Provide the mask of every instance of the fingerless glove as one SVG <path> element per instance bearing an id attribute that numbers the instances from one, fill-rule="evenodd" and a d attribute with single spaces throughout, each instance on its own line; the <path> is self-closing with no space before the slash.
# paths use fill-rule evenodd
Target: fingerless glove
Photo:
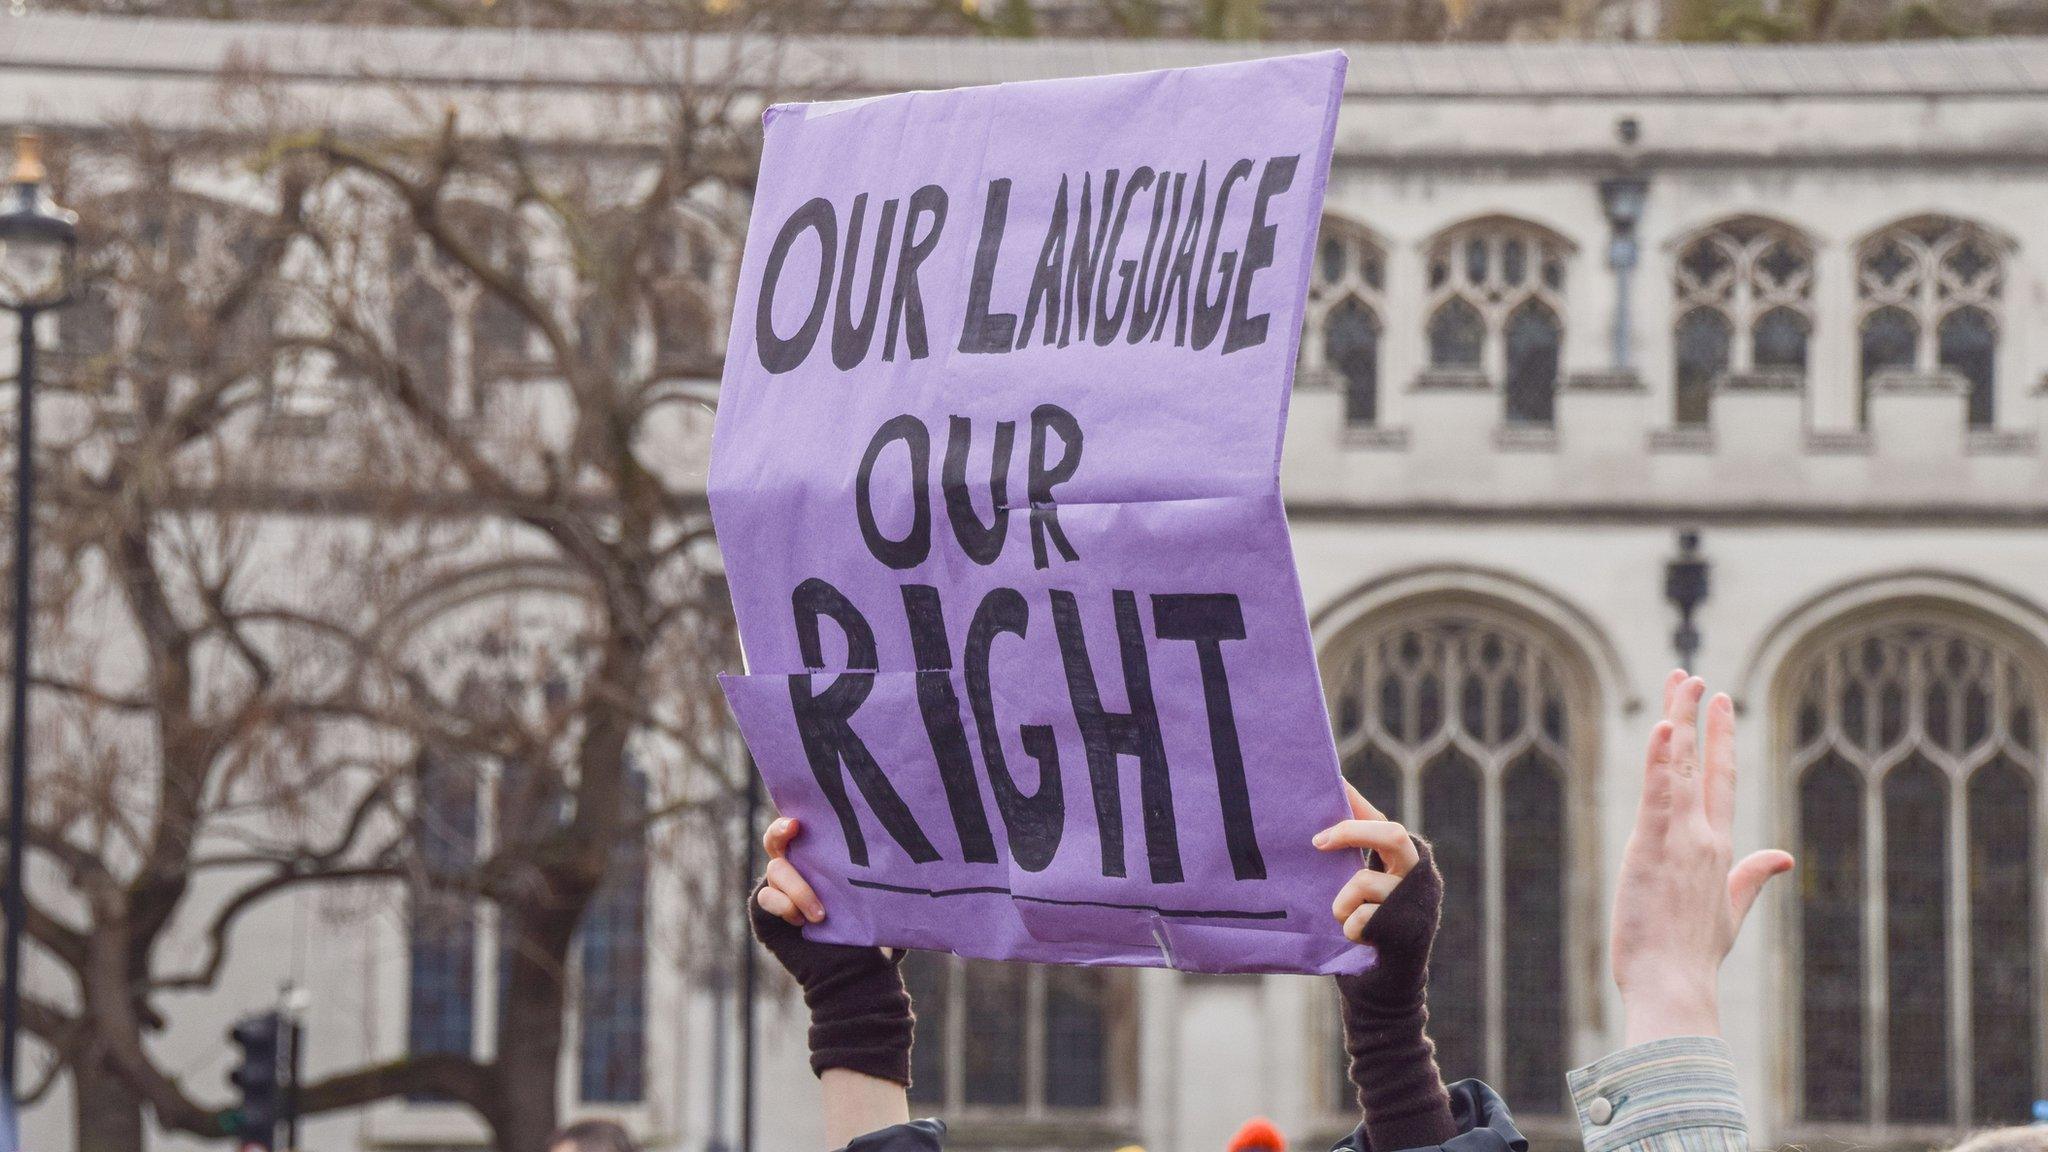
<path id="1" fill-rule="evenodd" d="M 1426 983 L 1432 943 L 1439 922 L 1443 888 L 1428 842 L 1415 838 L 1419 859 L 1369 919 L 1360 942 L 1377 950 L 1378 964 L 1365 974 L 1336 977 L 1342 1000 L 1346 1046 L 1350 1059 L 1350 1077 L 1358 1093 L 1371 1148 L 1383 1152 L 1440 1145 L 1459 1133 L 1427 1033 Z"/>
<path id="2" fill-rule="evenodd" d="M 910 998 L 898 971 L 903 951 L 887 958 L 881 949 L 816 942 L 805 938 L 801 929 L 763 910 L 758 902 L 759 886 L 749 901 L 749 915 L 754 935 L 797 981 L 811 1016 L 809 1043 L 813 1072 L 820 1075 L 828 1068 L 842 1068 L 908 1086 L 914 1018 Z"/>

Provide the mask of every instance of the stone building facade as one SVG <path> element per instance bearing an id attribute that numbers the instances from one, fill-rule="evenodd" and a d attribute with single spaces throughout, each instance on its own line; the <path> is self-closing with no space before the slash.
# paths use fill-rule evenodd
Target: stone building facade
<path id="1" fill-rule="evenodd" d="M 1434 1016 L 1446 1072 L 1496 1083 L 1538 1137 L 1569 1138 L 1562 1073 L 1620 1043 L 1619 1007 L 1604 972 L 1604 913 L 1635 803 L 1641 752 L 1678 622 L 1663 581 L 1685 530 L 1711 569 L 1695 669 L 1736 698 L 1742 723 L 1738 849 L 1780 844 L 1802 861 L 1761 903 L 1726 970 L 1723 1016 L 1759 1141 L 1926 1146 L 1976 1124 L 2021 1120 L 2048 1087 L 2048 444 L 2048 41 L 1746 48 L 1607 45 L 1355 48 L 1282 467 L 1298 562 L 1347 774 L 1437 841 L 1449 884 Z M 910 970 L 922 1015 L 916 1099 L 952 1118 L 963 1147 L 1200 1151 L 1258 1112 L 1309 1139 L 1347 1127 L 1329 989 L 1306 979 L 1023 969 L 919 957 Z M 172 129 L 200 121 L 216 68 L 255 58 L 344 116 L 386 116 L 364 73 L 402 76 L 453 101 L 484 88 L 529 104 L 540 132 L 576 125 L 607 66 L 603 42 L 495 32 L 362 31 L 7 17 L 0 49 L 0 120 L 82 131 L 142 111 Z M 308 907 L 293 907 L 239 952 L 232 982 L 173 1023 L 164 1047 L 196 1082 L 226 1065 L 215 1024 L 289 973 L 314 989 L 315 1064 L 395 1052 L 439 1025 L 432 978 L 488 986 L 487 971 L 422 967 L 402 925 L 331 936 Z M 639 1017 L 605 1027 L 642 1045 L 644 1076 L 621 1100 L 565 1074 L 570 1110 L 623 1116 L 660 1149 L 729 1147 L 736 1077 L 724 995 L 653 945 Z M 1254 45 L 819 39 L 792 45 L 840 94 L 1139 69 L 1241 57 Z M 765 1014 L 759 1148 L 820 1146 L 799 1010 Z M 477 1139 L 468 1118 L 433 1103 L 397 1102 L 312 1124 L 308 1148 L 458 1147 Z M 30 1147 L 66 1147 L 66 1111 L 57 1100 L 29 1117 Z M 488 1045 L 488 1012 L 451 1020 L 464 1041 Z"/>

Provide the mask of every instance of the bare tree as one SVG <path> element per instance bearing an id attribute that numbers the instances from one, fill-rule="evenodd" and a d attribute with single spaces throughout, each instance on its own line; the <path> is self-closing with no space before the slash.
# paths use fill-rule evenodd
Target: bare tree
<path id="1" fill-rule="evenodd" d="M 257 127 L 165 141 L 140 128 L 75 142 L 63 190 L 91 228 L 91 289 L 63 322 L 59 359 L 71 427 L 46 457 L 37 781 L 31 838 L 31 942 L 69 978 L 27 1005 L 26 1023 L 76 1093 L 79 1146 L 89 1152 L 140 1152 L 146 1113 L 164 1127 L 212 1137 L 229 1130 L 220 1097 L 171 1075 L 150 1052 L 173 998 L 219 982 L 246 916 L 278 896 L 316 886 L 381 893 L 413 920 L 490 906 L 499 927 L 503 989 L 496 1051 L 410 1051 L 306 1085 L 301 1106 L 315 1114 L 401 1095 L 435 1095 L 471 1108 L 505 1152 L 539 1152 L 554 1126 L 577 935 L 623 844 L 651 843 L 694 862 L 684 896 L 724 920 L 738 877 L 740 767 L 712 676 L 738 659 L 701 489 L 711 386 L 721 363 L 717 311 L 733 268 L 757 143 L 761 58 L 732 56 L 706 73 L 670 78 L 615 140 L 536 145 L 501 121 L 472 135 L 453 112 L 363 135 L 298 129 L 259 75 L 235 78 L 236 101 L 264 110 Z M 487 791 L 496 817 L 489 837 L 451 834 L 446 802 Z M 203 922 L 201 955 L 170 948 L 174 923 Z"/>

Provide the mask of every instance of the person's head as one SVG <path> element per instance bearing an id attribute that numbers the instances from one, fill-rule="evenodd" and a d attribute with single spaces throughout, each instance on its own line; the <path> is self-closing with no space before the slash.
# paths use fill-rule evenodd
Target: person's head
<path id="1" fill-rule="evenodd" d="M 2032 1126 L 2020 1126 L 1995 1129 L 1977 1133 L 1956 1146 L 1951 1152 L 2048 1152 L 2048 1125 L 2037 1124 Z"/>
<path id="2" fill-rule="evenodd" d="M 638 1152 L 637 1145 L 622 1125 L 611 1120 L 586 1120 L 573 1123 L 557 1131 L 548 1142 L 549 1152 Z"/>
<path id="3" fill-rule="evenodd" d="M 1253 1117 L 1242 1126 L 1227 1146 L 1227 1152 L 1286 1152 L 1287 1146 L 1284 1137 L 1271 1121 L 1263 1117 Z"/>

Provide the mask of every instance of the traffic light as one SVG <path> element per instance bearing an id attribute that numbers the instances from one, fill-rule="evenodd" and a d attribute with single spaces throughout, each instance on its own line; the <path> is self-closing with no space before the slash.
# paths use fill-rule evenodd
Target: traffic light
<path id="1" fill-rule="evenodd" d="M 267 1152 L 275 1148 L 275 1130 L 280 1119 L 282 1102 L 281 1065 L 284 1019 L 278 1012 L 268 1012 L 239 1020 L 229 1031 L 230 1038 L 241 1051 L 241 1057 L 227 1077 L 241 1098 L 232 1116 L 232 1130 L 243 1149 L 261 1149 Z"/>

